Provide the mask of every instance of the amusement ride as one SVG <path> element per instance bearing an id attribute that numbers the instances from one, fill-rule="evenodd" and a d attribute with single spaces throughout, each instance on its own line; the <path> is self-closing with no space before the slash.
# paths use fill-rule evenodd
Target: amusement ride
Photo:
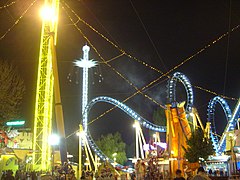
<path id="1" fill-rule="evenodd" d="M 88 128 L 88 119 L 90 111 L 96 103 L 108 103 L 121 110 L 129 116 L 135 122 L 136 138 L 136 154 L 135 161 L 140 158 L 143 159 L 147 157 L 147 149 L 145 152 L 143 146 L 147 144 L 142 131 L 142 127 L 148 129 L 156 133 L 155 144 L 160 143 L 159 133 L 166 133 L 166 146 L 164 146 L 169 158 L 177 159 L 168 162 L 170 173 L 174 173 L 176 169 L 183 169 L 184 151 L 180 146 L 187 147 L 186 140 L 190 138 L 193 130 L 200 126 L 213 143 L 214 148 L 216 155 L 220 155 L 224 153 L 226 149 L 226 139 L 230 131 L 233 132 L 238 123 L 240 112 L 240 99 L 238 99 L 237 104 L 232 112 L 227 102 L 224 98 L 217 96 L 209 101 L 207 113 L 207 122 L 205 128 L 194 105 L 194 93 L 189 79 L 182 72 L 176 72 L 168 76 L 168 87 L 167 95 L 168 103 L 163 107 L 165 111 L 167 122 L 167 126 L 160 126 L 155 124 L 143 117 L 130 107 L 124 103 L 111 97 L 105 96 L 100 96 L 88 101 L 88 70 L 93 67 L 97 66 L 97 62 L 89 59 L 89 55 L 90 47 L 86 44 L 83 48 L 83 59 L 74 61 L 74 65 L 83 69 L 82 100 L 82 122 L 79 123 L 79 169 L 84 169 L 81 164 L 84 164 L 82 157 L 82 149 L 84 148 L 90 170 L 96 171 L 101 162 L 107 161 L 122 170 L 127 171 L 123 165 L 117 163 L 114 159 L 107 157 L 95 143 Z M 32 165 L 32 170 L 47 170 L 52 168 L 51 160 L 52 152 L 51 146 L 46 140 L 52 133 L 52 122 L 53 110 L 55 107 L 55 114 L 57 123 L 57 127 L 61 142 L 59 146 L 61 158 L 61 163 L 67 162 L 66 138 L 65 136 L 64 123 L 59 85 L 56 54 L 55 49 L 57 41 L 57 32 L 58 22 L 59 4 L 59 0 L 45 0 L 45 5 L 54 17 L 49 19 L 50 15 L 45 16 L 48 18 L 43 19 L 42 26 L 40 48 L 38 70 L 38 77 L 37 84 L 33 134 Z M 215 107 L 217 103 L 221 105 L 227 120 L 227 124 L 220 138 L 217 135 L 215 118 Z M 187 96 L 186 103 L 177 102 L 176 93 L 176 88 L 177 82 L 183 83 Z M 81 176 L 81 170 L 78 175 Z"/>

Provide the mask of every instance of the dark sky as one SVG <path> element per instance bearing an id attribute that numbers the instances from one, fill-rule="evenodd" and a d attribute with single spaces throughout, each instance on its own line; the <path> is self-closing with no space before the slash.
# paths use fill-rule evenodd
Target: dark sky
<path id="1" fill-rule="evenodd" d="M 170 75 L 177 71 L 184 73 L 192 83 L 195 98 L 194 105 L 199 112 L 201 119 L 205 123 L 208 103 L 215 95 L 208 91 L 235 99 L 239 98 L 240 85 L 238 80 L 240 67 L 240 27 L 240 1 L 236 0 L 200 1 L 162 1 L 156 0 L 144 1 L 140 0 L 136 1 L 126 0 L 117 1 L 107 0 L 95 1 L 69 0 L 61 3 L 58 33 L 57 55 L 60 75 L 60 82 L 66 131 L 67 135 L 77 130 L 81 117 L 81 71 L 73 67 L 73 61 L 82 57 L 82 46 L 88 42 L 70 20 L 70 16 L 81 31 L 93 45 L 104 60 L 108 60 L 121 54 L 120 48 L 133 57 L 122 56 L 110 62 L 111 68 L 103 63 L 101 59 L 91 46 L 90 58 L 99 62 L 98 67 L 90 70 L 89 77 L 90 88 L 89 93 L 89 99 L 102 95 L 113 97 L 121 101 L 134 93 L 135 89 L 131 86 L 115 72 L 113 68 L 121 74 L 138 88 L 142 88 L 160 76 L 161 74 L 142 64 L 146 63 L 164 73 L 171 71 Z M 2 0 L 0 4 L 0 49 L 0 58 L 12 60 L 16 63 L 26 83 L 27 91 L 23 104 L 23 116 L 31 126 L 33 118 L 37 72 L 37 64 L 39 52 L 41 24 L 39 13 L 42 1 L 37 1 L 25 12 L 33 0 L 18 1 Z M 132 126 L 133 120 L 122 112 L 116 109 L 89 126 L 94 137 L 110 132 L 120 131 L 126 142 L 130 143 L 133 139 L 134 132 Z M 142 95 L 137 95 L 125 103 L 147 119 L 151 120 L 153 111 L 159 106 Z M 144 92 L 163 106 L 166 102 L 166 92 L 167 78 L 163 78 L 152 87 Z M 111 105 L 100 103 L 93 107 L 89 118 L 93 119 L 113 106 Z M 219 117 L 216 121 L 220 133 L 227 123 L 222 110 L 218 104 L 216 108 Z M 79 20 L 78 16 L 113 43 L 119 47 L 115 47 Z M 181 90 L 182 84 L 176 84 L 179 89 L 176 93 L 178 97 L 184 97 L 185 92 Z M 237 100 L 226 99 L 233 111 Z M 174 67 L 184 62 L 187 58 L 191 58 L 187 62 L 172 71 Z M 206 91 L 195 88 L 197 85 L 207 90 Z M 236 27 L 228 36 L 226 32 Z M 100 74 L 102 75 L 103 81 L 99 83 Z M 6 4 L 7 8 L 1 8 Z M 16 21 L 19 23 L 13 26 Z M 6 36 L 1 36 L 6 32 Z M 71 137 L 77 141 L 75 137 Z"/>

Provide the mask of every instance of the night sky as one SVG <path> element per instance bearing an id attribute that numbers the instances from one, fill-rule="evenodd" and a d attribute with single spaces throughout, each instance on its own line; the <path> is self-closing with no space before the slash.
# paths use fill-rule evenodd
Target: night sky
<path id="1" fill-rule="evenodd" d="M 207 116 L 207 105 L 211 98 L 216 97 L 211 92 L 228 97 L 227 101 L 233 111 L 239 95 L 240 46 L 240 1 L 236 0 L 200 1 L 162 1 L 156 0 L 144 1 L 140 0 L 136 1 L 126 0 L 117 1 L 105 0 L 97 1 L 70 0 L 61 1 L 58 34 L 57 55 L 60 77 L 60 82 L 66 133 L 68 135 L 76 131 L 81 119 L 81 70 L 73 66 L 73 61 L 82 57 L 82 46 L 90 43 L 94 46 L 98 53 L 91 47 L 89 58 L 99 62 L 98 66 L 89 71 L 89 100 L 101 95 L 109 96 L 122 101 L 137 91 L 115 72 L 116 71 L 140 89 L 159 77 L 163 73 L 169 72 L 169 76 L 178 71 L 186 75 L 193 86 L 194 96 L 194 105 L 199 112 L 201 119 L 205 124 Z M 33 122 L 37 71 L 37 65 L 39 52 L 41 25 L 39 10 L 43 1 L 37 1 L 31 7 L 32 0 L 16 1 L 0 0 L 0 58 L 11 60 L 18 66 L 21 75 L 26 83 L 27 91 L 23 103 L 23 118 L 27 120 L 29 128 Z M 129 144 L 134 140 L 133 120 L 118 109 L 111 112 L 94 122 L 89 127 L 94 138 L 107 133 L 118 131 L 122 134 L 124 141 Z M 153 111 L 158 108 L 158 104 L 165 105 L 167 100 L 166 85 L 167 87 L 167 78 L 162 78 L 143 92 L 159 103 L 154 103 L 139 93 L 125 103 L 145 118 L 151 120 Z M 90 121 L 113 106 L 105 103 L 97 103 L 90 112 Z M 218 133 L 221 133 L 226 124 L 226 119 L 222 110 L 218 104 L 216 108 Z M 178 83 L 176 93 L 179 101 L 183 101 L 185 94 L 182 84 Z M 122 54 L 121 49 L 130 56 L 123 55 L 109 62 L 111 68 L 102 62 L 107 61 Z M 77 137 L 71 135 L 69 139 L 77 143 Z M 145 62 L 159 71 L 155 71 L 144 65 Z M 95 31 L 78 19 L 79 17 L 90 25 Z M 98 35 L 96 31 L 108 39 L 107 40 Z M 173 68 L 185 61 L 187 61 L 177 68 Z M 200 90 L 197 86 L 201 87 L 206 90 Z M 111 45 L 115 44 L 118 48 Z M 75 27 L 73 22 L 77 23 Z"/>

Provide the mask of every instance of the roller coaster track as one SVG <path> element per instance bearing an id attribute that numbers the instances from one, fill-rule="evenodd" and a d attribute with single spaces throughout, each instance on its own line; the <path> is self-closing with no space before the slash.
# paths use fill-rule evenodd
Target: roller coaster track
<path id="1" fill-rule="evenodd" d="M 226 101 L 222 98 L 218 96 L 217 96 L 210 100 L 207 111 L 208 118 L 208 122 L 211 122 L 211 126 L 210 135 L 216 154 L 221 154 L 226 148 L 226 136 L 227 132 L 234 130 L 235 127 L 238 121 L 238 119 L 240 115 L 240 109 L 239 111 L 240 103 L 240 99 L 239 99 L 235 108 L 232 114 L 230 109 Z M 170 103 L 176 102 L 176 86 L 177 80 L 181 82 L 184 85 L 187 95 L 186 112 L 189 113 L 192 111 L 193 103 L 193 94 L 192 87 L 189 80 L 188 79 L 185 75 L 179 72 L 175 72 L 171 78 L 170 78 L 168 86 L 168 98 Z M 222 135 L 220 139 L 217 136 L 215 123 L 214 118 L 215 107 L 216 103 L 219 103 L 223 109 L 228 122 Z"/>
<path id="2" fill-rule="evenodd" d="M 240 99 L 239 99 L 233 112 L 233 115 L 226 101 L 222 98 L 218 96 L 217 96 L 210 100 L 208 107 L 208 122 L 211 122 L 211 125 L 210 136 L 213 143 L 214 148 L 216 152 L 216 154 L 220 155 L 221 154 L 225 151 L 226 147 L 226 138 L 227 132 L 232 131 L 233 131 L 238 121 L 238 119 L 240 115 L 240 108 L 239 110 L 240 104 Z M 215 107 L 216 103 L 219 103 L 223 109 L 228 122 L 220 139 L 217 137 L 216 133 L 216 129 L 215 125 L 214 116 Z"/>
<path id="3" fill-rule="evenodd" d="M 104 161 L 107 160 L 111 163 L 114 163 L 114 160 L 111 159 L 106 156 L 98 147 L 95 143 L 88 129 L 88 115 L 93 105 L 99 102 L 104 102 L 109 103 L 117 107 L 122 110 L 128 115 L 139 122 L 139 124 L 148 129 L 158 132 L 166 132 L 166 126 L 159 126 L 155 124 L 152 123 L 146 119 L 142 117 L 132 109 L 126 105 L 119 101 L 110 97 L 102 96 L 93 99 L 89 102 L 84 111 L 83 116 L 83 129 L 86 135 L 87 140 L 91 148 L 97 155 L 100 159 Z M 193 104 L 193 92 L 192 87 L 189 80 L 188 79 L 185 75 L 179 72 L 175 72 L 169 82 L 168 87 L 168 99 L 172 102 L 176 102 L 176 97 L 175 93 L 176 89 L 176 83 L 178 79 L 184 86 L 186 90 L 187 94 L 187 101 L 186 106 L 187 112 L 191 112 Z M 121 168 L 123 167 L 123 166 L 119 164 L 115 165 Z"/>
<path id="4" fill-rule="evenodd" d="M 218 96 L 214 98 L 209 102 L 208 111 L 208 121 L 212 123 L 210 135 L 215 149 L 217 154 L 221 154 L 225 150 L 226 146 L 226 132 L 233 130 L 236 125 L 238 119 L 240 114 L 240 109 L 239 111 L 240 103 L 240 99 L 239 99 L 235 108 L 232 115 L 229 107 L 225 100 Z M 98 147 L 95 143 L 88 129 L 88 120 L 87 118 L 90 111 L 93 106 L 94 105 L 99 102 L 103 102 L 111 104 L 117 107 L 123 111 L 128 115 L 139 122 L 139 124 L 148 129 L 158 132 L 166 132 L 166 126 L 159 126 L 150 122 L 146 119 L 141 116 L 128 106 L 117 100 L 113 98 L 105 96 L 101 96 L 93 99 L 89 102 L 84 111 L 83 116 L 83 129 L 86 135 L 87 140 L 91 148 L 102 161 L 108 160 L 111 163 L 115 163 L 113 159 L 108 158 Z M 188 113 L 192 112 L 193 102 L 193 92 L 192 87 L 188 78 L 183 74 L 179 72 L 175 72 L 170 79 L 168 85 L 168 99 L 170 103 L 176 103 L 176 86 L 177 80 L 181 82 L 184 86 L 187 94 L 186 111 Z M 223 109 L 228 121 L 228 123 L 223 134 L 219 141 L 216 135 L 216 129 L 214 119 L 214 115 L 215 107 L 216 103 L 220 103 Z M 116 164 L 117 167 L 123 168 L 122 164 Z"/>
<path id="5" fill-rule="evenodd" d="M 187 113 L 190 113 L 192 111 L 193 103 L 193 92 L 191 84 L 189 80 L 183 73 L 177 72 L 173 74 L 173 75 L 170 79 L 168 83 L 168 92 L 167 90 L 168 95 L 169 103 L 176 102 L 176 86 L 177 80 L 181 82 L 184 86 L 187 94 L 187 97 L 186 108 L 185 108 Z"/>
<path id="6" fill-rule="evenodd" d="M 87 140 L 91 148 L 97 155 L 100 159 L 104 161 L 107 160 L 111 163 L 114 163 L 114 160 L 108 158 L 98 147 L 95 143 L 88 129 L 88 122 L 87 120 L 88 114 L 93 105 L 99 102 L 104 102 L 109 103 L 117 107 L 122 110 L 128 115 L 139 122 L 139 124 L 148 129 L 159 132 L 166 132 L 166 127 L 164 126 L 159 126 L 155 124 L 152 123 L 146 119 L 142 117 L 137 113 L 129 107 L 126 105 L 117 100 L 110 97 L 102 96 L 98 97 L 97 97 L 91 100 L 86 107 L 83 116 L 83 129 L 86 135 Z M 117 164 L 115 165 L 123 169 L 123 166 L 119 164 Z"/>

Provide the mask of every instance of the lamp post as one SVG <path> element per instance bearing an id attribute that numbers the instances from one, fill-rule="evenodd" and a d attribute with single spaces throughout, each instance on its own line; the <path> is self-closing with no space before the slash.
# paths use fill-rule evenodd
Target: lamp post
<path id="1" fill-rule="evenodd" d="M 135 149 L 136 147 L 135 151 L 136 149 L 136 155 L 135 153 L 136 157 L 136 161 L 139 157 L 139 149 L 138 140 L 138 136 L 139 124 L 136 120 L 133 125 L 133 126 L 135 129 L 136 142 Z"/>
<path id="2" fill-rule="evenodd" d="M 232 133 L 229 134 L 230 139 L 230 143 L 231 153 L 231 160 L 232 170 L 231 175 L 236 173 L 236 165 L 235 161 L 234 146 L 234 141 L 236 140 L 236 136 Z"/>
<path id="3" fill-rule="evenodd" d="M 48 139 L 48 141 L 52 148 L 52 175 L 54 175 L 54 158 L 55 150 L 55 146 L 59 145 L 60 139 L 60 137 L 56 134 L 51 134 Z"/>
<path id="4" fill-rule="evenodd" d="M 79 136 L 79 165 L 78 170 L 79 168 L 78 174 L 78 178 L 81 178 L 82 174 L 82 146 L 84 142 L 83 141 L 85 134 L 83 130 L 83 128 L 81 124 L 79 126 L 79 133 L 76 134 Z"/>
<path id="5" fill-rule="evenodd" d="M 117 153 L 116 152 L 112 154 L 112 156 L 114 160 L 113 166 L 115 167 L 116 165 L 116 159 Z"/>
<path id="6" fill-rule="evenodd" d="M 155 132 L 153 135 L 154 143 L 158 142 L 157 141 L 157 134 Z"/>

